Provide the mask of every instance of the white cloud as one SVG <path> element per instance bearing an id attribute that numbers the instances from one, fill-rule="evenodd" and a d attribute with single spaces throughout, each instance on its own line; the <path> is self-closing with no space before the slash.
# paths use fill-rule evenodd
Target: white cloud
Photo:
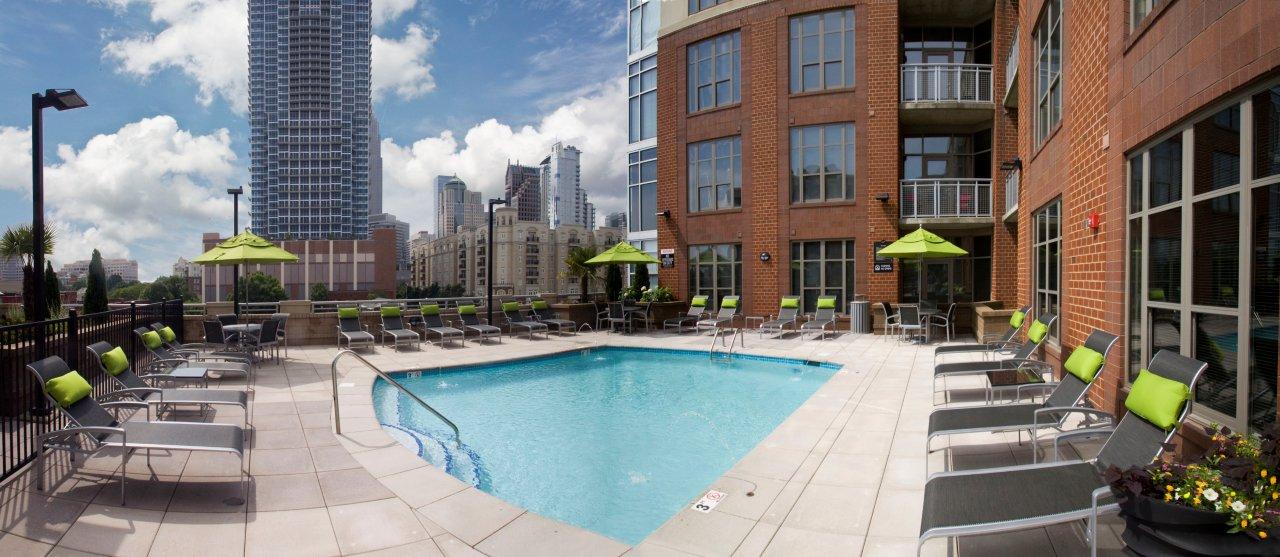
<path id="1" fill-rule="evenodd" d="M 46 164 L 45 176 L 47 213 L 59 238 L 53 259 L 58 263 L 87 258 L 93 249 L 100 249 L 105 257 L 131 257 L 140 261 L 140 274 L 146 278 L 168 273 L 170 264 L 180 255 L 190 257 L 200 252 L 200 233 L 208 231 L 226 231 L 232 207 L 224 188 L 243 183 L 243 170 L 232 151 L 229 131 L 223 129 L 201 136 L 182 129 L 172 116 L 163 115 L 127 124 L 113 133 L 96 135 L 78 150 L 70 145 L 58 145 L 56 162 Z M 0 180 L 0 187 L 27 193 L 30 189 L 29 176 L 22 180 L 10 180 L 24 170 L 29 173 L 30 142 L 28 129 L 0 128 Z"/>
<path id="2" fill-rule="evenodd" d="M 387 39 L 374 35 L 371 40 L 372 74 L 371 90 L 374 101 L 379 100 L 390 92 L 403 99 L 408 100 L 421 96 L 435 89 L 436 83 L 431 71 L 433 66 L 425 61 L 431 52 L 438 36 L 436 32 L 427 30 L 416 24 L 410 24 L 404 37 L 400 39 Z"/>
<path id="3" fill-rule="evenodd" d="M 372 13 L 372 22 L 374 27 L 377 28 L 398 18 L 403 14 L 414 8 L 417 0 L 374 0 L 371 7 Z"/>
<path id="4" fill-rule="evenodd" d="M 450 131 L 418 140 L 409 145 L 400 145 L 389 139 L 383 139 L 384 189 L 387 207 L 402 208 L 393 211 L 416 230 L 429 230 L 434 228 L 434 176 L 457 173 L 472 189 L 482 191 L 485 198 L 502 196 L 505 165 L 509 160 L 536 166 L 550 151 L 550 146 L 558 139 L 582 149 L 582 181 L 600 216 L 625 208 L 626 138 L 626 100 L 625 79 L 614 79 L 596 86 L 591 92 L 548 113 L 537 124 L 518 128 L 490 119 L 473 126 L 459 136 Z"/>

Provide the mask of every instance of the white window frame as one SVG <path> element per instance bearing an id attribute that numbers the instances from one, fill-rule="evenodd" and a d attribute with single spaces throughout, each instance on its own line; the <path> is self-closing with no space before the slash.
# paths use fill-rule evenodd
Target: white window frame
<path id="1" fill-rule="evenodd" d="M 1036 96 L 1035 127 L 1036 147 L 1042 145 L 1062 118 L 1063 97 L 1065 92 L 1062 74 L 1065 63 L 1065 51 L 1063 47 L 1062 10 L 1062 0 L 1045 0 L 1042 13 L 1036 24 L 1034 35 L 1034 43 L 1036 47 L 1035 69 L 1033 73 Z M 1058 54 L 1057 67 L 1044 67 L 1052 64 L 1052 55 L 1055 46 Z"/>

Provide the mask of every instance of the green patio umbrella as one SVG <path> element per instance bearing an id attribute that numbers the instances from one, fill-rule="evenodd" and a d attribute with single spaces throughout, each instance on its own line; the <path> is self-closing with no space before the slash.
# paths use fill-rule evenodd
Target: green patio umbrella
<path id="1" fill-rule="evenodd" d="M 920 259 L 923 273 L 923 259 L 938 259 L 953 258 L 968 255 L 967 251 L 947 241 L 939 236 L 920 227 L 877 252 L 878 256 L 900 259 Z M 919 298 L 924 299 L 922 290 L 919 294 Z"/>
<path id="2" fill-rule="evenodd" d="M 217 266 L 222 265 L 260 264 L 273 263 L 286 263 L 299 261 L 296 256 L 249 231 L 245 231 L 229 239 L 219 243 L 213 248 L 191 261 L 196 264 Z M 233 288 L 233 302 L 236 314 L 238 314 L 238 289 Z"/>
<path id="3" fill-rule="evenodd" d="M 588 260 L 586 264 L 592 265 L 615 264 L 658 264 L 659 260 L 624 241 Z"/>

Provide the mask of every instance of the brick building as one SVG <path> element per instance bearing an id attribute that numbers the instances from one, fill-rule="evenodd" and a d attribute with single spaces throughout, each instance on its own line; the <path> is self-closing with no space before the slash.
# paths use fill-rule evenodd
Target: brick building
<path id="1" fill-rule="evenodd" d="M 241 265 L 241 275 L 246 276 L 250 273 L 260 271 L 280 280 L 288 299 L 297 300 L 309 299 L 311 284 L 324 284 L 330 293 L 330 299 L 366 299 L 370 294 L 394 298 L 397 284 L 396 275 L 398 243 L 396 230 L 389 228 L 371 229 L 368 240 L 288 240 L 277 242 L 278 246 L 297 256 L 300 261 L 292 263 Z M 231 300 L 232 287 L 232 266 L 203 266 L 200 277 L 202 300 L 206 302 Z M 217 233 L 204 233 L 202 239 L 203 249 L 207 251 L 223 240 Z"/>

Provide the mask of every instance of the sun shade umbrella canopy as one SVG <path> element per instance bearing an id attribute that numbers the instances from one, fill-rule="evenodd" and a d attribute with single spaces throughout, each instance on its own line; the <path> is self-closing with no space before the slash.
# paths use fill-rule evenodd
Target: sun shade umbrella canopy
<path id="1" fill-rule="evenodd" d="M 595 257 L 585 263 L 591 265 L 614 264 L 656 264 L 660 262 L 657 259 L 626 242 L 619 242 L 617 245 L 599 254 Z"/>
<path id="2" fill-rule="evenodd" d="M 919 259 L 923 266 L 923 259 L 938 259 L 953 258 L 968 255 L 967 251 L 949 242 L 937 235 L 921 227 L 911 232 L 877 252 L 879 256 L 900 259 Z M 917 299 L 923 301 L 924 296 L 922 283 Z"/>
<path id="3" fill-rule="evenodd" d="M 260 237 L 247 231 L 241 233 L 234 237 L 219 243 L 213 248 L 193 260 L 193 263 L 204 265 L 226 265 L 245 264 L 286 263 L 299 261 L 296 256 Z"/>

